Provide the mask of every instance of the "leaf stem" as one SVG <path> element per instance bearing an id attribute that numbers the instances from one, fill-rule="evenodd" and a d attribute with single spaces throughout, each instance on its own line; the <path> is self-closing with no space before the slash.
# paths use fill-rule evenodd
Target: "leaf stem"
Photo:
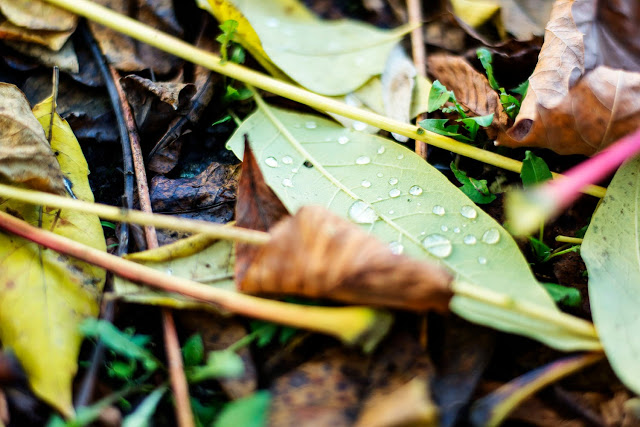
<path id="1" fill-rule="evenodd" d="M 558 242 L 576 244 L 582 244 L 583 240 L 582 238 L 571 237 L 567 236 L 559 235 L 554 239 Z"/>
<path id="2" fill-rule="evenodd" d="M 4 212 L 0 212 L 0 228 L 45 247 L 106 269 L 121 277 L 159 289 L 180 294 L 216 305 L 231 312 L 250 317 L 310 330 L 334 336 L 351 345 L 362 345 L 366 352 L 372 350 L 389 329 L 393 318 L 387 311 L 355 306 L 337 307 L 305 306 L 257 297 L 209 286 L 187 279 L 168 275 L 159 271 L 107 253 L 39 228 L 34 227 Z"/>
<path id="3" fill-rule="evenodd" d="M 148 226 L 153 226 L 157 228 L 204 234 L 212 237 L 257 245 L 261 245 L 267 243 L 271 237 L 268 233 L 259 231 L 219 224 L 198 220 L 190 220 L 164 215 L 147 213 L 134 210 L 130 210 L 102 204 L 92 203 L 60 196 L 48 193 L 14 187 L 0 183 L 0 198 L 4 198 L 17 200 L 34 205 L 38 205 L 61 209 L 65 209 L 97 215 L 105 219 Z"/>
<path id="4" fill-rule="evenodd" d="M 202 66 L 221 74 L 275 94 L 304 104 L 321 111 L 325 111 L 369 124 L 373 126 L 442 148 L 487 164 L 518 173 L 522 167 L 522 162 L 471 146 L 420 128 L 414 125 L 405 123 L 368 111 L 348 105 L 335 99 L 319 95 L 294 85 L 278 80 L 235 63 L 229 62 L 222 64 L 220 57 L 116 12 L 87 0 L 44 0 L 44 1 L 79 15 L 188 61 Z M 584 193 L 597 197 L 603 197 L 605 188 L 592 185 L 583 189 Z"/>

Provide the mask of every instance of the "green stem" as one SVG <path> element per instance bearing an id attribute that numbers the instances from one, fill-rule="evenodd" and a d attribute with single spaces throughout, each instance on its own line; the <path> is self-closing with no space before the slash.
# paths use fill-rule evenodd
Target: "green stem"
<path id="1" fill-rule="evenodd" d="M 311 92 L 299 87 L 273 78 L 240 65 L 229 62 L 222 64 L 219 56 L 200 49 L 183 41 L 88 0 L 43 0 L 46 2 L 79 15 L 188 61 L 202 66 L 216 72 L 283 97 L 302 103 L 320 111 L 325 111 L 369 124 L 373 126 L 442 148 L 493 166 L 519 173 L 523 163 L 513 159 L 456 141 L 450 138 L 427 131 L 411 124 L 405 123 L 368 111 L 348 105 L 343 102 Z M 584 193 L 603 198 L 606 189 L 592 185 L 584 189 Z"/>
<path id="2" fill-rule="evenodd" d="M 583 240 L 582 238 L 571 237 L 567 236 L 559 235 L 560 236 L 556 236 L 555 240 L 559 242 L 575 244 L 579 245 L 582 244 Z"/>

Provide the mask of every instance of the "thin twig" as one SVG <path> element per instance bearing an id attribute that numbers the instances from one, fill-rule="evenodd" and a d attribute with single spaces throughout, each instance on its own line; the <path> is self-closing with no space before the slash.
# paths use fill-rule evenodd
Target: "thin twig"
<path id="1" fill-rule="evenodd" d="M 484 150 L 420 128 L 417 126 L 391 119 L 382 115 L 351 106 L 343 102 L 308 91 L 299 87 L 271 77 L 230 61 L 222 64 L 220 57 L 116 12 L 88 0 L 43 0 L 49 3 L 92 20 L 96 22 L 193 63 L 203 66 L 221 74 L 283 97 L 296 101 L 322 111 L 326 111 L 369 124 L 373 126 L 439 147 L 493 166 L 519 173 L 522 167 L 522 162 L 495 153 Z M 584 189 L 584 193 L 603 198 L 606 189 L 592 185 Z"/>
<path id="2" fill-rule="evenodd" d="M 422 20 L 422 2 L 419 0 L 407 0 L 408 22 L 414 24 L 421 24 L 413 30 L 410 35 L 413 61 L 419 76 L 426 77 L 427 73 L 426 54 L 426 46 L 424 42 Z M 427 160 L 427 145 L 425 141 L 415 140 L 415 153 Z M 427 114 L 421 114 L 415 119 L 419 122 L 427 118 Z"/>
<path id="3" fill-rule="evenodd" d="M 175 400 L 175 413 L 178 426 L 183 427 L 193 427 L 195 424 L 190 404 L 189 392 L 177 333 L 172 313 L 168 308 L 161 308 L 164 336 L 164 340 L 171 386 Z M 137 191 L 140 207 L 143 212 L 152 213 L 152 209 L 143 156 L 140 144 L 140 140 L 134 117 L 120 82 L 119 72 L 111 65 L 109 68 L 118 92 L 124 120 L 126 124 L 136 179 Z M 148 250 L 158 248 L 156 229 L 150 225 L 144 225 L 144 232 Z"/>

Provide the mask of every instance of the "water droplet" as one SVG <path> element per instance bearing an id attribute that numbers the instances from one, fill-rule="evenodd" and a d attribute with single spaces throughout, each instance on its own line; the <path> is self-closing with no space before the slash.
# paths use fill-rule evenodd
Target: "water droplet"
<path id="1" fill-rule="evenodd" d="M 379 178 L 383 177 L 383 174 L 380 172 L 375 175 Z"/>
<path id="2" fill-rule="evenodd" d="M 499 230 L 495 228 L 491 228 L 484 233 L 482 237 L 482 241 L 485 243 L 490 244 L 494 244 L 498 243 L 500 239 L 500 235 Z"/>
<path id="3" fill-rule="evenodd" d="M 168 268 L 166 271 L 167 276 L 168 275 L 172 275 L 173 273 L 173 272 L 172 268 Z"/>
<path id="4" fill-rule="evenodd" d="M 484 257 L 481 256 L 477 258 L 478 263 L 482 265 L 485 265 L 487 263 L 487 259 Z"/>
<path id="5" fill-rule="evenodd" d="M 465 235 L 463 239 L 463 242 L 468 245 L 474 245 L 478 242 L 477 241 L 476 237 L 470 234 L 469 235 Z"/>
<path id="6" fill-rule="evenodd" d="M 445 225 L 443 225 L 440 227 L 443 232 L 447 232 L 448 231 L 448 227 Z"/>
<path id="7" fill-rule="evenodd" d="M 396 178 L 390 178 L 388 182 L 389 182 L 390 185 L 396 185 L 398 183 L 398 179 Z"/>
<path id="8" fill-rule="evenodd" d="M 440 258 L 444 258 L 450 255 L 452 251 L 452 245 L 450 241 L 445 237 L 441 235 L 437 234 L 430 234 L 423 239 L 422 243 L 426 250 L 430 253 Z"/>
<path id="9" fill-rule="evenodd" d="M 422 194 L 423 193 L 423 189 L 419 186 L 415 185 L 409 189 L 409 194 L 413 195 L 414 196 L 418 196 Z"/>
<path id="10" fill-rule="evenodd" d="M 461 228 L 455 227 L 453 230 L 454 233 L 460 233 L 461 230 L 459 229 Z"/>
<path id="11" fill-rule="evenodd" d="M 292 179 L 286 178 L 284 180 L 283 178 L 282 185 L 285 187 L 293 187 Z"/>
<path id="12" fill-rule="evenodd" d="M 377 151 L 378 154 L 383 154 L 385 151 L 385 147 L 381 146 Z"/>
<path id="13" fill-rule="evenodd" d="M 269 166 L 273 168 L 278 167 L 278 162 L 276 158 L 272 157 L 269 157 L 265 159 L 265 163 Z"/>
<path id="14" fill-rule="evenodd" d="M 418 206 L 422 206 L 422 205 L 419 201 L 417 204 Z"/>
<path id="15" fill-rule="evenodd" d="M 349 142 L 349 138 L 346 136 L 340 136 L 338 139 L 338 143 L 342 145 L 343 145 Z"/>
<path id="16" fill-rule="evenodd" d="M 316 122 L 312 121 L 309 121 L 305 123 L 305 127 L 308 129 L 313 129 L 317 128 L 317 126 Z"/>
<path id="17" fill-rule="evenodd" d="M 292 171 L 291 172 L 295 174 L 297 174 L 299 170 L 299 168 L 294 168 L 290 170 Z"/>
<path id="18" fill-rule="evenodd" d="M 435 205 L 432 210 L 433 213 L 437 215 L 442 216 L 445 214 L 445 208 L 439 205 Z"/>
<path id="19" fill-rule="evenodd" d="M 388 214 L 391 215 L 392 215 L 396 212 L 393 210 L 389 210 Z"/>
<path id="20" fill-rule="evenodd" d="M 422 236 L 426 234 L 426 233 L 427 232 L 423 231 L 419 234 Z"/>
<path id="21" fill-rule="evenodd" d="M 469 219 L 473 219 L 477 217 L 477 212 L 473 207 L 468 205 L 464 205 L 463 207 L 462 205 L 460 212 L 462 216 Z"/>
<path id="22" fill-rule="evenodd" d="M 279 26 L 280 24 L 279 20 L 275 18 L 271 17 L 272 18 L 268 18 L 265 23 L 267 27 L 271 28 L 275 28 Z"/>
<path id="23" fill-rule="evenodd" d="M 401 243 L 396 241 L 393 241 L 389 243 L 389 248 L 392 253 L 396 255 L 399 255 L 403 253 L 404 247 Z"/>
<path id="24" fill-rule="evenodd" d="M 367 188 L 371 187 L 371 182 L 367 180 L 363 180 L 361 183 L 361 185 L 362 187 Z"/>
<path id="25" fill-rule="evenodd" d="M 363 224 L 372 224 L 378 219 L 378 215 L 371 206 L 367 203 L 361 200 L 356 200 L 350 207 L 348 212 L 348 216 L 356 223 Z"/>
<path id="26" fill-rule="evenodd" d="M 292 157 L 288 156 L 284 156 L 282 159 L 282 163 L 287 165 L 292 164 L 293 160 Z"/>
<path id="27" fill-rule="evenodd" d="M 399 160 L 401 160 L 405 157 L 404 156 L 403 154 L 399 154 L 396 158 Z"/>
<path id="28" fill-rule="evenodd" d="M 371 161 L 369 157 L 367 156 L 361 156 L 356 159 L 355 163 L 359 165 L 365 165 L 370 163 Z"/>
<path id="29" fill-rule="evenodd" d="M 389 196 L 393 198 L 397 197 L 401 195 L 401 191 L 399 189 L 395 188 L 389 191 Z"/>
<path id="30" fill-rule="evenodd" d="M 366 123 L 358 121 L 354 121 L 352 125 L 353 129 L 358 131 L 362 131 L 366 129 L 367 125 Z"/>

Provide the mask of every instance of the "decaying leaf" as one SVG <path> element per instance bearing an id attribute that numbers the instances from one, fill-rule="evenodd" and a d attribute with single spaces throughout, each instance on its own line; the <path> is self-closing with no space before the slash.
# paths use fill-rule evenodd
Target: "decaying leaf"
<path id="1" fill-rule="evenodd" d="M 417 72 L 413 63 L 408 57 L 401 46 L 397 45 L 392 50 L 387 61 L 385 69 L 381 76 L 382 88 L 382 93 L 384 104 L 384 109 L 386 116 L 395 119 L 404 123 L 409 123 L 410 119 L 412 100 L 414 91 L 415 79 Z M 408 142 L 408 137 L 393 133 L 393 137 L 400 142 Z"/>
<path id="2" fill-rule="evenodd" d="M 60 167 L 48 142 L 42 127 L 34 116 L 25 97 L 19 89 L 12 84 L 0 83 L 0 154 L 0 177 L 3 181 L 24 185 L 28 187 L 61 195 L 66 194 L 63 178 Z"/>
<path id="3" fill-rule="evenodd" d="M 535 36 L 543 36 L 546 25 L 549 19 L 554 0 L 498 0 L 500 4 L 501 21 L 507 31 L 515 36 L 517 40 L 529 40 Z"/>
<path id="4" fill-rule="evenodd" d="M 245 136 L 245 149 L 241 175 L 238 187 L 238 196 L 236 206 L 236 226 L 248 228 L 260 231 L 267 231 L 280 220 L 289 215 L 285 207 L 272 190 L 268 187 L 252 152 L 247 138 Z M 242 281 L 248 268 L 258 252 L 259 246 L 237 243 L 236 248 L 235 274 L 238 282 Z"/>
<path id="5" fill-rule="evenodd" d="M 634 338 L 640 324 L 640 317 L 637 308 L 640 303 L 640 260 L 638 256 L 640 236 L 638 220 L 640 216 L 640 159 L 636 158 L 622 166 L 617 172 L 593 218 L 585 236 L 581 252 L 589 273 L 589 292 L 591 309 L 595 325 L 610 363 L 619 378 L 635 393 L 640 393 L 640 342 Z"/>
<path id="6" fill-rule="evenodd" d="M 498 143 L 509 146 L 538 146 L 552 149 L 560 154 L 594 154 L 637 127 L 640 119 L 640 105 L 637 100 L 640 93 L 640 57 L 638 53 L 640 41 L 636 24 L 640 9 L 636 2 L 626 1 L 613 3 L 588 0 L 558 0 L 554 6 L 537 66 L 529 81 L 529 88 L 513 128 L 499 136 Z"/>
<path id="7" fill-rule="evenodd" d="M 98 300 L 105 278 L 104 270 L 47 249 L 12 235 L 0 233 L 0 331 L 0 338 L 4 346 L 13 350 L 26 370 L 31 386 L 36 394 L 64 414 L 69 416 L 73 411 L 71 400 L 71 383 L 77 369 L 77 358 L 83 337 L 76 326 L 87 316 L 96 316 L 98 312 Z M 53 103 L 51 97 L 33 108 L 42 129 L 51 129 L 51 147 L 43 135 L 36 138 L 49 150 L 33 151 L 30 169 L 38 169 L 37 163 L 49 164 L 49 170 L 55 169 L 49 160 L 40 160 L 35 156 L 53 157 L 51 148 L 55 151 L 60 165 L 53 178 L 57 180 L 64 173 L 74 194 L 80 199 L 92 202 L 93 198 L 87 179 L 88 167 L 79 145 L 67 123 L 56 114 L 52 114 Z M 98 216 L 33 206 L 4 199 L 0 209 L 53 232 L 102 250 L 107 249 Z M 36 130 L 7 123 L 2 129 L 3 134 L 19 133 L 28 134 L 24 129 Z M 24 120 L 20 105 L 15 103 L 16 119 Z M 4 93 L 12 93 L 6 84 Z"/>
<path id="8" fill-rule="evenodd" d="M 36 44 L 5 40 L 5 43 L 13 49 L 23 54 L 37 59 L 42 65 L 49 66 L 58 66 L 61 71 L 65 71 L 71 73 L 79 73 L 79 68 L 78 58 L 75 52 L 73 42 L 67 41 L 61 49 L 57 51 L 53 51 L 40 45 Z"/>
<path id="9" fill-rule="evenodd" d="M 504 110 L 497 92 L 492 89 L 485 75 L 477 71 L 462 57 L 450 55 L 438 54 L 428 56 L 428 71 L 448 89 L 453 91 L 459 103 L 469 110 L 472 116 L 485 116 L 494 113 L 494 119 L 489 129 L 494 136 L 498 130 L 507 126 L 509 118 Z"/>

